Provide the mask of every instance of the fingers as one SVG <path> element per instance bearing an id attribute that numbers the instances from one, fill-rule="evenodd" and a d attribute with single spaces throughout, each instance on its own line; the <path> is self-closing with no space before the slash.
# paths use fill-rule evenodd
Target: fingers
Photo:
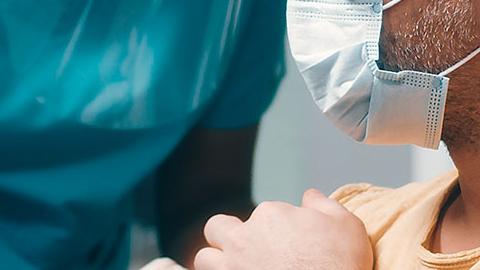
<path id="1" fill-rule="evenodd" d="M 252 213 L 249 219 L 244 223 L 250 223 L 254 220 L 264 222 L 273 221 L 283 216 L 296 208 L 292 205 L 288 203 L 277 201 L 264 201 L 258 205 Z"/>
<path id="2" fill-rule="evenodd" d="M 195 270 L 227 270 L 224 259 L 223 258 L 223 253 L 221 250 L 214 248 L 204 248 L 198 252 L 195 258 L 194 264 Z"/>
<path id="3" fill-rule="evenodd" d="M 304 193 L 302 205 L 303 207 L 315 210 L 322 212 L 327 215 L 336 216 L 344 214 L 348 212 L 342 205 L 335 201 L 328 198 L 323 194 L 319 191 L 315 189 L 310 189 Z"/>
<path id="4" fill-rule="evenodd" d="M 160 258 L 162 259 L 157 259 L 145 266 L 141 269 L 139 270 L 187 270 L 168 258 Z"/>
<path id="5" fill-rule="evenodd" d="M 225 215 L 217 215 L 211 218 L 210 218 L 205 227 L 204 231 L 205 237 L 208 243 L 213 247 L 217 248 L 221 250 L 221 248 L 228 239 L 228 234 L 234 229 L 244 223 L 239 218 L 231 216 Z"/>

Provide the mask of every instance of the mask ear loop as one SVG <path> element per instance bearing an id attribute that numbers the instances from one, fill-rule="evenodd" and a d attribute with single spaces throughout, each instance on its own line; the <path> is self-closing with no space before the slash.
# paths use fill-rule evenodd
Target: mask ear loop
<path id="1" fill-rule="evenodd" d="M 383 6 L 383 10 L 385 11 L 393 7 L 403 1 L 404 0 L 393 0 Z"/>
<path id="2" fill-rule="evenodd" d="M 465 58 L 449 68 L 438 75 L 441 76 L 446 76 L 459 68 L 464 65 L 471 60 L 480 53 L 480 47 L 477 48 L 477 49 L 470 54 Z"/>

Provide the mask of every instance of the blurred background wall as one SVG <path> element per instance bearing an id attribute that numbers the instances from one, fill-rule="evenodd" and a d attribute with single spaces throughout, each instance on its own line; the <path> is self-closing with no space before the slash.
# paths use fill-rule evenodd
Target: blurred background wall
<path id="1" fill-rule="evenodd" d="M 426 150 L 411 146 L 397 146 L 391 147 L 362 145 L 354 142 L 334 128 L 321 114 L 313 101 L 287 50 L 288 69 L 286 77 L 272 106 L 264 118 L 262 125 L 257 149 L 254 174 L 255 194 L 257 201 L 268 200 L 286 200 L 294 203 L 298 203 L 304 190 L 311 187 L 318 188 L 326 193 L 330 193 L 338 187 L 347 183 L 356 182 L 370 182 L 378 185 L 396 187 L 411 181 L 427 180 L 452 168 L 452 164 L 444 147 L 437 151 Z"/>

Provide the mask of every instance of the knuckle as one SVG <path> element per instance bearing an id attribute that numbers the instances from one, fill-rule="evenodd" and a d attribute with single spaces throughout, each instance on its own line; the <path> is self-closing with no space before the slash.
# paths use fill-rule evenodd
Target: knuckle
<path id="1" fill-rule="evenodd" d="M 161 269 L 165 269 L 166 267 L 170 267 L 177 264 L 172 260 L 167 258 L 158 258 L 154 260 L 147 265 L 142 268 L 141 270 L 148 270 Z"/>
<path id="2" fill-rule="evenodd" d="M 268 214 L 272 212 L 274 207 L 274 203 L 272 202 L 266 201 L 268 202 L 263 202 L 258 205 L 255 209 L 252 214 L 253 217 L 260 215 L 262 216 Z"/>
<path id="3" fill-rule="evenodd" d="M 204 248 L 197 252 L 197 253 L 194 259 L 194 264 L 195 268 L 199 268 L 203 267 L 208 266 L 207 264 L 209 260 L 211 255 L 209 254 L 211 253 L 209 248 Z"/>
<path id="4" fill-rule="evenodd" d="M 315 189 L 311 188 L 307 190 L 303 193 L 304 198 L 308 199 L 314 197 L 316 197 L 318 193 L 319 192 Z"/>
<path id="5" fill-rule="evenodd" d="M 271 201 L 267 201 L 263 202 L 258 205 L 257 210 L 262 211 L 267 211 L 273 209 L 275 206 L 275 202 Z"/>
<path id="6" fill-rule="evenodd" d="M 282 212 L 282 205 L 278 202 L 271 201 L 267 201 L 259 204 L 252 214 L 252 217 L 266 217 L 279 215 L 278 214 L 281 210 Z"/>
<path id="7" fill-rule="evenodd" d="M 283 202 L 275 201 L 267 201 L 260 203 L 257 208 L 257 210 L 262 211 L 273 212 L 285 210 L 289 208 L 291 206 L 288 204 Z"/>
<path id="8" fill-rule="evenodd" d="M 263 220 L 273 215 L 275 215 L 275 203 L 270 201 L 266 201 L 261 203 L 255 208 L 249 220 L 250 221 L 259 220 Z"/>
<path id="9" fill-rule="evenodd" d="M 325 200 L 328 199 L 325 195 L 318 190 L 313 188 L 306 190 L 303 195 L 303 203 L 310 204 L 308 203 L 316 202 L 320 202 Z"/>
<path id="10" fill-rule="evenodd" d="M 215 234 L 216 235 L 222 235 L 223 241 L 229 241 L 235 238 L 234 232 L 237 231 L 241 224 L 241 221 L 229 215 L 220 214 L 211 217 L 207 222 L 204 229 L 204 233 L 207 238 L 211 235 Z M 235 223 L 235 221 L 238 220 L 239 224 Z"/>
<path id="11" fill-rule="evenodd" d="M 255 222 L 256 219 L 260 221 L 269 223 L 280 220 L 286 217 L 287 215 L 293 207 L 289 204 L 280 202 L 272 201 L 267 201 L 259 204 L 252 214 L 249 220 L 251 222 Z"/>
<path id="12" fill-rule="evenodd" d="M 217 228 L 217 227 L 221 226 L 222 222 L 220 221 L 224 219 L 228 216 L 221 214 L 217 214 L 219 215 L 215 215 L 209 218 L 206 223 L 204 229 L 204 234 L 206 235 L 219 228 Z"/>
<path id="13" fill-rule="evenodd" d="M 234 245 L 239 242 L 242 236 L 239 231 L 240 230 L 235 229 L 231 229 L 226 231 L 225 231 L 223 235 L 223 242 L 226 248 L 227 247 Z"/>
<path id="14" fill-rule="evenodd" d="M 222 214 L 218 214 L 213 216 L 208 219 L 205 227 L 209 227 L 213 225 L 216 225 L 219 221 L 220 220 L 226 217 L 227 216 Z"/>

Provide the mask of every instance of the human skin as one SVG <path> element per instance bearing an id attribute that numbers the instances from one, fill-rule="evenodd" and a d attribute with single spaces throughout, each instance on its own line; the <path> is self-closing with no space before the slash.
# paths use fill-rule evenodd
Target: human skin
<path id="1" fill-rule="evenodd" d="M 141 270 L 187 270 L 172 260 L 168 258 L 160 258 L 162 259 L 157 259 L 151 262 L 147 265 L 140 269 Z"/>
<path id="2" fill-rule="evenodd" d="M 414 1 L 404 1 L 395 8 L 386 12 L 384 22 L 384 29 L 381 40 L 381 52 L 384 68 L 392 70 L 403 70 L 407 69 L 435 73 L 440 72 L 464 58 L 480 46 L 480 0 L 416 0 Z M 459 172 L 459 182 L 460 190 L 444 208 L 436 228 L 430 248 L 433 252 L 452 253 L 480 247 L 480 165 L 480 106 L 480 55 L 475 58 L 451 74 L 442 137 Z"/>
<path id="3" fill-rule="evenodd" d="M 373 260 L 372 249 L 363 223 L 351 213 L 336 201 L 327 198 L 317 190 L 309 190 L 304 195 L 302 207 L 296 207 L 287 203 L 275 202 L 266 202 L 259 205 L 245 223 L 233 216 L 218 215 L 209 220 L 205 228 L 206 238 L 211 247 L 203 249 L 197 254 L 195 261 L 195 270 L 242 270 L 246 269 L 265 270 L 273 269 L 278 270 L 371 270 L 373 266 Z"/>
<path id="4" fill-rule="evenodd" d="M 229 216 L 215 217 L 207 224 L 206 233 L 211 247 L 200 252 L 195 260 L 199 270 L 250 269 L 286 269 L 332 269 L 328 258 L 336 258 L 338 264 L 333 269 L 356 269 L 363 266 L 344 264 L 346 258 L 338 255 L 343 253 L 354 254 L 363 245 L 361 241 L 347 246 L 334 246 L 343 239 L 342 232 L 349 235 L 352 239 L 361 238 L 363 234 L 349 234 L 353 229 L 336 224 L 344 231 L 331 229 L 329 238 L 323 238 L 323 234 L 318 234 L 319 226 L 328 227 L 328 222 L 335 224 L 334 220 L 294 215 L 308 207 L 292 208 L 279 203 L 269 203 L 267 212 L 264 205 L 258 210 L 265 219 L 258 218 L 258 214 L 253 216 L 253 221 L 244 222 Z M 480 45 L 480 0 L 406 0 L 385 13 L 381 42 L 381 64 L 384 69 L 396 71 L 401 70 L 413 70 L 434 73 L 439 73 L 466 57 Z M 430 247 L 433 252 L 449 253 L 480 247 L 480 165 L 480 96 L 476 92 L 480 87 L 480 57 L 477 57 L 450 75 L 451 80 L 448 95 L 443 134 L 443 138 L 459 171 L 459 181 L 460 191 L 452 197 L 452 202 L 446 205 L 442 213 Z M 287 236 L 295 235 L 295 239 L 288 238 L 289 245 L 283 247 L 283 252 L 277 248 L 283 245 Z M 299 220 L 298 227 L 290 225 L 286 217 Z M 311 246 L 312 239 L 321 239 L 322 246 Z M 349 257 L 350 261 L 361 261 L 366 254 L 359 256 Z M 365 260 L 364 269 L 371 269 L 371 265 Z M 356 219 L 350 215 L 343 223 Z M 314 230 L 304 224 L 314 224 Z M 333 252 L 328 249 L 332 246 L 336 247 Z M 325 211 L 321 207 L 316 209 L 319 212 Z M 270 223 L 277 218 L 280 222 Z M 299 253 L 292 252 L 300 249 Z"/>

